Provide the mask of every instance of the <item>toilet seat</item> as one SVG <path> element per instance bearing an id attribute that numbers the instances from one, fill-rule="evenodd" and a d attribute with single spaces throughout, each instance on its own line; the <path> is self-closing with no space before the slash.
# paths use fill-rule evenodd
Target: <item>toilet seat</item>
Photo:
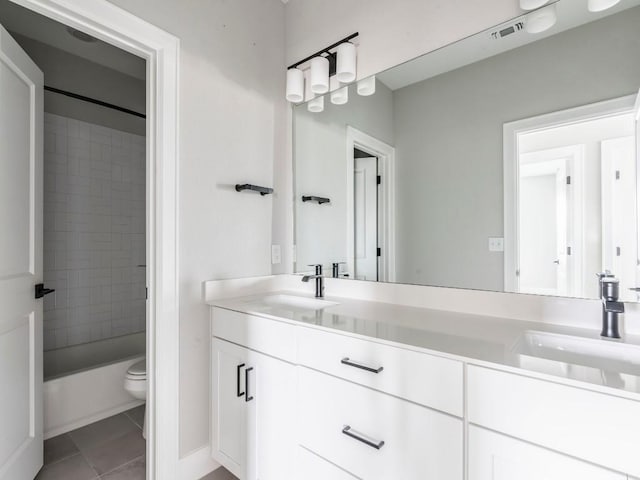
<path id="1" fill-rule="evenodd" d="M 130 366 L 127 371 L 126 376 L 127 379 L 137 381 L 146 381 L 146 360 L 142 360 Z"/>

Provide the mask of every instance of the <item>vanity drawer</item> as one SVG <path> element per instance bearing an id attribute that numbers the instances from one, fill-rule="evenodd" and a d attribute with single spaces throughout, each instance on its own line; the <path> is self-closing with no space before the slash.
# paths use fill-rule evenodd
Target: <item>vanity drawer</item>
<path id="1" fill-rule="evenodd" d="M 463 476 L 463 425 L 460 419 L 303 367 L 298 367 L 299 443 L 310 450 L 356 476 L 369 480 L 387 480 L 396 478 L 406 480 L 461 480 Z"/>
<path id="2" fill-rule="evenodd" d="M 458 416 L 463 416 L 463 366 L 461 362 L 337 334 L 333 334 L 310 328 L 298 328 L 298 363 L 405 399 Z M 357 365 L 368 367 L 359 369 Z"/>
<path id="3" fill-rule="evenodd" d="M 298 446 L 296 454 L 296 479 L 313 480 L 358 480 L 353 476 L 313 453 L 302 447 Z"/>
<path id="4" fill-rule="evenodd" d="M 475 366 L 468 366 L 468 414 L 470 422 L 505 434 L 615 470 L 638 476 L 640 469 L 640 402 L 537 379 Z"/>
<path id="5" fill-rule="evenodd" d="M 211 324 L 212 336 L 267 354 L 271 356 L 295 363 L 296 353 L 296 346 L 295 326 L 287 323 L 258 317 L 220 308 L 213 307 L 211 314 Z"/>

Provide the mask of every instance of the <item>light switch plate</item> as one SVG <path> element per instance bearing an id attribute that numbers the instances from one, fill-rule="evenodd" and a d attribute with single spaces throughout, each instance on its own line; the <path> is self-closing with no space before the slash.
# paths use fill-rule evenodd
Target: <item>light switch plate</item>
<path id="1" fill-rule="evenodd" d="M 281 249 L 280 245 L 272 245 L 271 248 L 271 262 L 273 265 L 280 264 L 281 262 Z"/>
<path id="2" fill-rule="evenodd" d="M 489 237 L 488 241 L 489 251 L 492 252 L 503 252 L 504 250 L 504 241 L 503 237 Z"/>

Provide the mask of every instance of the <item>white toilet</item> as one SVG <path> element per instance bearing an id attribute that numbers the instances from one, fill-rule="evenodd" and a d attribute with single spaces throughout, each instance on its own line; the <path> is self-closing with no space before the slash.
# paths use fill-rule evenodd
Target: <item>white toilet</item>
<path id="1" fill-rule="evenodd" d="M 124 389 L 131 394 L 135 399 L 146 400 L 147 394 L 146 358 L 130 366 L 127 371 L 124 382 Z M 146 438 L 147 408 L 145 406 L 145 413 L 143 425 L 143 438 Z"/>

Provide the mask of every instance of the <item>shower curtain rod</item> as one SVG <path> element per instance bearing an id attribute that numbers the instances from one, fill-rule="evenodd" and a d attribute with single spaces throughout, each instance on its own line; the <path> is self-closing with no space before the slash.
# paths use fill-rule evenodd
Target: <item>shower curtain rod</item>
<path id="1" fill-rule="evenodd" d="M 132 110 L 109 103 L 95 99 L 71 92 L 48 86 L 44 85 L 44 90 L 63 95 L 76 99 L 98 105 L 132 115 L 142 118 L 146 119 L 146 115 Z"/>

